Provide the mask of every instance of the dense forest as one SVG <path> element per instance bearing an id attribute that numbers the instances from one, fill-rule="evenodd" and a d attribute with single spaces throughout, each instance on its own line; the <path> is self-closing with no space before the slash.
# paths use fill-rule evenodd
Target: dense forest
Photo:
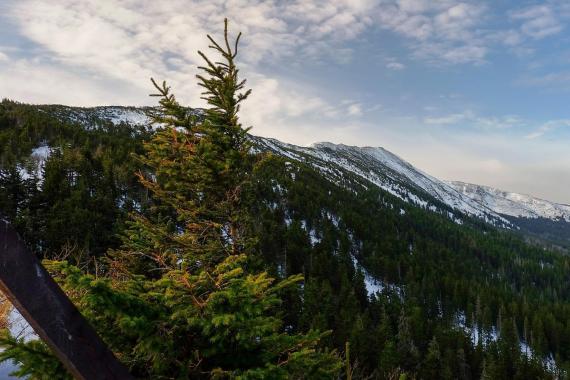
<path id="1" fill-rule="evenodd" d="M 155 127 L 110 122 L 94 109 L 81 110 L 60 106 L 33 106 L 5 100 L 0 103 L 0 208 L 110 347 L 137 377 L 157 379 L 187 378 L 308 379 L 564 379 L 570 370 L 570 256 L 527 243 L 521 237 L 474 220 L 460 225 L 443 215 L 409 204 L 345 171 L 342 182 L 333 182 L 308 165 L 263 151 L 238 123 L 239 104 L 249 95 L 235 68 L 233 44 L 221 44 L 211 41 L 224 64 L 206 60 L 203 76 L 198 78 L 210 107 L 199 113 L 179 104 L 166 85 L 155 83 L 160 105 L 146 110 Z M 19 340 L 5 333 L 0 342 L 4 349 L 0 357 L 20 362 L 19 375 L 50 379 L 69 378 L 64 369 L 41 342 Z M 50 152 L 42 157 L 36 150 L 40 147 Z"/>

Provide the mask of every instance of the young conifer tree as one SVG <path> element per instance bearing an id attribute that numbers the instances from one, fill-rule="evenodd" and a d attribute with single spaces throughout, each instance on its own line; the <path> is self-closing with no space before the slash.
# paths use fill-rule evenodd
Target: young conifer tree
<path id="1" fill-rule="evenodd" d="M 331 379 L 339 373 L 340 363 L 336 354 L 316 347 L 323 334 L 313 331 L 303 334 L 287 334 L 278 311 L 281 290 L 297 286 L 302 276 L 293 276 L 276 283 L 266 272 L 254 273 L 248 267 L 252 237 L 246 235 L 249 216 L 247 187 L 256 164 L 247 136 L 238 119 L 239 105 L 251 93 L 239 79 L 235 61 L 239 39 L 230 44 L 226 19 L 222 45 L 208 35 L 213 50 L 220 55 L 220 62 L 210 60 L 204 53 L 199 53 L 205 61 L 198 79 L 209 108 L 202 114 L 196 114 L 179 104 L 167 85 L 154 83 L 160 97 L 159 106 L 153 117 L 161 129 L 146 146 L 146 156 L 140 157 L 146 168 L 138 174 L 143 185 L 149 189 L 156 204 L 151 217 L 135 215 L 120 250 L 110 253 L 105 275 L 96 278 L 65 262 L 46 262 L 48 268 L 110 347 L 136 377 L 158 379 L 174 378 L 299 379 Z M 25 369 L 34 368 L 30 362 L 46 356 L 18 355 L 22 350 L 12 349 L 12 357 L 25 362 Z M 41 374 L 28 371 L 29 375 L 42 378 Z M 25 342 L 17 342 L 20 348 L 27 347 Z"/>

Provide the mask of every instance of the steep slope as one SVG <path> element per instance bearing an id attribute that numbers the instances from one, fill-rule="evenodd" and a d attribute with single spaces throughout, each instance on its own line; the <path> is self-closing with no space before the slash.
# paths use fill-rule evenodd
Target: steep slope
<path id="1" fill-rule="evenodd" d="M 570 247 L 570 205 L 559 204 L 531 196 L 497 189 L 490 187 L 454 181 L 448 184 L 455 189 L 475 201 L 485 205 L 490 209 L 506 218 L 515 225 L 523 232 L 564 247 Z"/>
<path id="2" fill-rule="evenodd" d="M 570 205 L 559 204 L 527 195 L 505 191 L 490 187 L 456 181 L 451 181 L 447 183 L 460 193 L 481 204 L 485 205 L 496 213 L 519 218 L 528 218 L 535 219 L 542 218 L 556 221 L 562 220 L 570 223 Z"/>
<path id="3" fill-rule="evenodd" d="M 570 242 L 570 206 L 558 204 L 530 196 L 504 191 L 484 186 L 453 181 L 449 182 L 440 180 L 420 170 L 396 155 L 380 147 L 358 147 L 324 142 L 305 147 L 284 143 L 274 139 L 251 136 L 259 150 L 266 150 L 287 158 L 306 163 L 317 169 L 335 183 L 343 183 L 348 172 L 359 177 L 364 183 L 369 182 L 407 202 L 447 216 L 457 223 L 463 223 L 466 216 L 475 217 L 497 227 L 519 230 L 559 242 Z M 109 106 L 86 108 L 47 105 L 37 106 L 37 110 L 47 115 L 54 116 L 63 122 L 80 124 L 87 130 L 96 130 L 110 126 L 131 125 L 142 131 L 150 129 L 150 119 L 148 113 L 153 107 L 131 107 Z M 27 162 L 34 161 L 38 151 L 45 147 L 45 142 L 39 141 L 33 148 Z M 190 112 L 200 115 L 201 109 L 189 109 Z M 36 172 L 40 175 L 40 170 L 36 167 Z M 39 167 L 43 160 L 38 160 Z M 34 169 L 29 167 L 28 173 Z"/>
<path id="4" fill-rule="evenodd" d="M 342 144 L 322 143 L 315 144 L 310 147 L 301 147 L 284 143 L 274 139 L 254 138 L 258 145 L 279 155 L 307 163 L 330 177 L 339 177 L 335 170 L 341 168 L 371 182 L 399 198 L 408 202 L 435 212 L 445 213 L 452 219 L 458 223 L 462 223 L 462 215 L 474 216 L 498 227 L 511 228 L 511 223 L 503 217 L 479 202 L 461 193 L 445 182 L 437 179 L 419 170 L 404 160 L 383 148 L 346 146 Z"/>

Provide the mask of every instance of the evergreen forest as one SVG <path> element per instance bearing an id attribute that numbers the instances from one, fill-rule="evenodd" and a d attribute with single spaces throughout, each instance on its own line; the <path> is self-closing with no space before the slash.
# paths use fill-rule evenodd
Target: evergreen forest
<path id="1" fill-rule="evenodd" d="M 152 121 L 147 125 L 111 121 L 101 116 L 107 108 L 76 108 L 57 105 L 28 105 L 5 99 L 0 104 L 0 209 L 110 348 L 136 378 L 147 379 L 540 379 L 567 379 L 570 372 L 570 256 L 562 249 L 555 250 L 470 217 L 460 225 L 445 215 L 406 202 L 345 170 L 340 181 L 333 181 L 310 165 L 267 151 L 239 120 L 240 107 L 251 93 L 236 64 L 240 35 L 233 39 L 226 23 L 221 39 L 209 38 L 211 53 L 199 52 L 204 62 L 196 79 L 208 107 L 198 110 L 179 103 L 167 82 L 151 81 L 157 106 L 140 109 Z M 67 379 L 71 377 L 42 341 L 21 339 L 5 329 L 0 337 L 0 359 L 18 363 L 17 376 L 33 379 Z M 41 156 L 38 146 L 50 152 Z M 134 109 L 115 107 L 126 113 Z"/>

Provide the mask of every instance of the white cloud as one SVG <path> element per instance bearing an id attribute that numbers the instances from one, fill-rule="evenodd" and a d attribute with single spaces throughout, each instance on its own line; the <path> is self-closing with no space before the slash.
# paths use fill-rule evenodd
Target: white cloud
<path id="1" fill-rule="evenodd" d="M 223 16 L 227 16 L 232 22 L 232 31 L 244 31 L 243 52 L 239 60 L 252 72 L 264 73 L 265 64 L 284 59 L 290 64 L 302 65 L 305 61 L 347 63 L 352 60 L 352 49 L 346 42 L 361 38 L 365 32 L 377 27 L 389 30 L 406 38 L 413 57 L 435 64 L 480 64 L 486 62 L 492 44 L 501 39 L 506 44 L 517 45 L 520 33 L 515 31 L 494 36 L 480 27 L 489 11 L 485 5 L 457 0 L 365 0 L 309 1 L 305 0 L 277 1 L 244 0 L 229 2 L 218 0 L 173 0 L 166 3 L 149 0 L 104 0 L 93 2 L 78 0 L 6 0 L 5 13 L 16 23 L 21 34 L 40 46 L 46 54 L 63 65 L 89 70 L 104 76 L 116 78 L 136 86 L 146 82 L 151 75 L 168 79 L 187 102 L 195 102 L 198 98 L 193 81 L 197 59 L 196 50 L 208 48 L 204 34 L 219 31 Z M 530 18 L 535 11 L 541 15 L 541 25 L 548 25 L 550 14 L 545 10 L 527 9 L 512 13 L 512 19 L 526 23 L 534 21 Z M 396 60 L 385 65 L 390 70 L 402 70 L 405 66 Z M 522 27 L 529 33 L 542 34 L 531 27 Z"/>
<path id="2" fill-rule="evenodd" d="M 20 33 L 41 47 L 42 55 L 30 58 L 0 72 L 1 96 L 8 96 L 27 101 L 66 103 L 72 105 L 95 105 L 115 99 L 116 104 L 151 102 L 145 95 L 150 91 L 149 78 L 166 79 L 172 86 L 179 99 L 188 105 L 199 106 L 203 104 L 199 99 L 200 88 L 195 84 L 196 65 L 201 63 L 196 50 L 207 51 L 208 40 L 204 37 L 208 33 L 219 36 L 224 14 L 230 19 L 230 32 L 243 31 L 240 63 L 254 93 L 244 109 L 244 121 L 265 128 L 277 122 L 282 124 L 302 116 L 310 119 L 311 114 L 326 118 L 338 117 L 338 109 L 307 86 L 263 74 L 266 63 L 286 56 L 288 61 L 334 57 L 336 61 L 350 60 L 350 50 L 338 46 L 339 42 L 356 37 L 371 22 L 367 14 L 374 2 L 349 0 L 319 4 L 298 0 L 285 4 L 252 0 L 231 2 L 231 6 L 221 1 L 197 0 L 193 1 L 175 0 L 160 4 L 150 0 L 134 2 L 127 0 L 87 2 L 80 0 L 10 0 L 5 9 L 18 25 Z M 60 90 L 55 91 L 42 80 L 45 75 Z M 25 77 L 28 72 L 28 90 L 18 89 Z M 115 83 L 103 93 L 103 84 Z M 353 106 L 351 116 L 359 112 Z M 80 96 L 68 96 L 78 92 Z"/>
<path id="3" fill-rule="evenodd" d="M 451 125 L 456 124 L 465 120 L 469 118 L 469 115 L 461 113 L 453 114 L 437 117 L 424 117 L 424 123 L 430 125 Z"/>
<path id="4" fill-rule="evenodd" d="M 553 72 L 547 73 L 543 75 L 537 75 L 527 76 L 520 79 L 515 83 L 525 86 L 536 86 L 563 87 L 567 89 L 570 82 L 570 71 L 561 71 L 559 72 Z"/>
<path id="5" fill-rule="evenodd" d="M 2 65 L 0 79 L 0 98 L 8 98 L 25 102 L 38 104 L 55 103 L 80 106 L 130 104 L 143 104 L 147 101 L 150 90 L 150 81 L 146 88 L 136 88 L 125 86 L 120 81 L 103 79 L 89 72 L 69 70 L 47 62 L 20 59 L 8 62 Z"/>
<path id="6" fill-rule="evenodd" d="M 378 19 L 382 28 L 387 29 L 410 39 L 414 57 L 436 64 L 442 64 L 483 63 L 489 50 L 487 46 L 489 41 L 479 36 L 477 26 L 481 24 L 487 9 L 481 5 L 452 0 L 432 1 L 412 0 L 388 1 L 386 6 L 379 10 Z"/>
<path id="7" fill-rule="evenodd" d="M 559 33 L 564 29 L 564 26 L 556 14 L 556 10 L 554 4 L 542 4 L 527 7 L 511 13 L 511 19 L 523 22 L 522 23 L 521 28 L 522 33 L 535 39 L 539 39 Z"/>
<path id="8" fill-rule="evenodd" d="M 349 105 L 347 111 L 348 115 L 353 116 L 361 116 L 363 112 L 362 110 L 362 106 L 360 104 L 357 103 Z"/>
<path id="9" fill-rule="evenodd" d="M 517 30 L 509 29 L 510 30 L 498 31 L 493 35 L 490 36 L 490 38 L 493 38 L 505 45 L 513 47 L 521 44 L 524 39 L 521 33 Z"/>
<path id="10" fill-rule="evenodd" d="M 476 117 L 474 120 L 474 125 L 479 128 L 486 129 L 490 129 L 494 130 L 505 129 L 516 127 L 521 127 L 527 125 L 527 122 L 521 118 L 517 116 L 511 115 L 496 117 Z"/>
<path id="11" fill-rule="evenodd" d="M 423 59 L 429 62 L 437 65 L 446 64 L 467 64 L 471 63 L 476 64 L 481 64 L 486 62 L 486 57 L 488 53 L 488 48 L 481 44 L 472 41 L 472 44 L 464 45 L 452 45 L 446 42 L 442 43 L 434 42 L 418 44 L 414 55 L 418 58 Z"/>
<path id="12" fill-rule="evenodd" d="M 489 50 L 474 31 L 486 10 L 484 6 L 453 0 L 430 1 L 410 0 L 356 0 L 320 1 L 293 0 L 286 2 L 247 0 L 231 2 L 199 0 L 173 0 L 165 4 L 152 1 L 106 0 L 91 2 L 80 0 L 8 0 L 7 13 L 17 22 L 22 34 L 47 50 L 63 63 L 87 68 L 134 82 L 155 74 L 182 83 L 188 83 L 193 73 L 181 78 L 180 67 L 196 65 L 196 49 L 206 49 L 205 33 L 219 30 L 223 14 L 232 20 L 232 30 L 242 30 L 245 34 L 242 62 L 255 67 L 264 62 L 285 58 L 299 64 L 307 59 L 326 62 L 332 59 L 340 63 L 350 62 L 352 50 L 342 43 L 361 37 L 362 33 L 376 25 L 412 39 L 411 49 L 418 50 L 417 58 L 453 63 L 481 63 L 485 58 Z M 393 63 L 389 68 L 400 69 L 402 64 Z"/>
<path id="13" fill-rule="evenodd" d="M 361 127 L 354 123 L 354 119 L 363 113 L 361 104 L 353 101 L 341 101 L 333 103 L 319 96 L 316 89 L 306 84 L 278 79 L 259 74 L 248 75 L 253 89 L 251 97 L 244 103 L 241 117 L 242 123 L 246 126 L 253 126 L 253 134 L 271 137 L 298 144 L 307 144 L 312 142 L 334 139 L 341 141 L 350 137 L 352 131 Z"/>
<path id="14" fill-rule="evenodd" d="M 403 64 L 399 62 L 393 61 L 395 62 L 388 62 L 386 65 L 387 68 L 391 70 L 399 71 L 405 69 L 406 66 Z"/>
<path id="15" fill-rule="evenodd" d="M 566 127 L 570 127 L 570 119 L 562 119 L 560 120 L 554 120 L 548 121 L 539 126 L 536 130 L 525 136 L 529 140 L 536 139 L 543 136 L 549 132 L 561 128 Z"/>
<path id="16" fill-rule="evenodd" d="M 0 62 L 7 61 L 9 60 L 8 56 L 4 53 L 0 51 Z"/>
<path id="17" fill-rule="evenodd" d="M 424 117 L 423 122 L 428 125 L 439 125 L 443 126 L 460 124 L 486 130 L 498 130 L 524 126 L 528 123 L 516 115 L 494 116 L 489 117 L 477 115 L 472 111 L 468 110 L 461 113 L 457 113 L 439 116 L 432 116 Z M 429 107 L 426 111 L 430 112 L 433 110 Z"/>
<path id="18" fill-rule="evenodd" d="M 244 71 L 254 74 L 263 74 L 267 63 L 274 63 L 285 58 L 288 64 L 302 64 L 309 60 L 313 61 L 345 63 L 350 61 L 353 51 L 342 43 L 356 38 L 374 22 L 369 14 L 380 5 L 376 0 L 309 1 L 295 0 L 287 2 L 244 0 L 231 2 L 203 0 L 174 0 L 167 2 L 119 0 L 103 0 L 95 2 L 86 2 L 82 0 L 8 0 L 4 7 L 6 15 L 18 26 L 18 32 L 40 47 L 41 52 L 63 68 L 86 70 L 107 79 L 114 78 L 134 87 L 146 86 L 149 77 L 166 78 L 184 101 L 196 105 L 199 97 L 194 78 L 199 61 L 196 50 L 207 50 L 206 33 L 218 35 L 225 15 L 231 20 L 231 31 L 243 31 L 241 62 Z M 298 95 L 302 103 L 303 94 Z M 308 104 L 312 99 L 305 99 Z"/>
<path id="19" fill-rule="evenodd" d="M 471 111 L 464 111 L 466 112 L 439 116 L 432 116 L 424 117 L 423 121 L 426 125 L 449 126 L 456 125 L 469 126 L 489 131 L 496 131 L 518 127 L 526 129 L 532 128 L 532 123 L 516 115 L 496 116 L 486 117 L 477 115 Z M 570 119 L 561 119 L 557 120 L 551 120 L 541 124 L 523 137 L 528 140 L 536 139 L 550 132 L 560 128 L 570 127 Z"/>

